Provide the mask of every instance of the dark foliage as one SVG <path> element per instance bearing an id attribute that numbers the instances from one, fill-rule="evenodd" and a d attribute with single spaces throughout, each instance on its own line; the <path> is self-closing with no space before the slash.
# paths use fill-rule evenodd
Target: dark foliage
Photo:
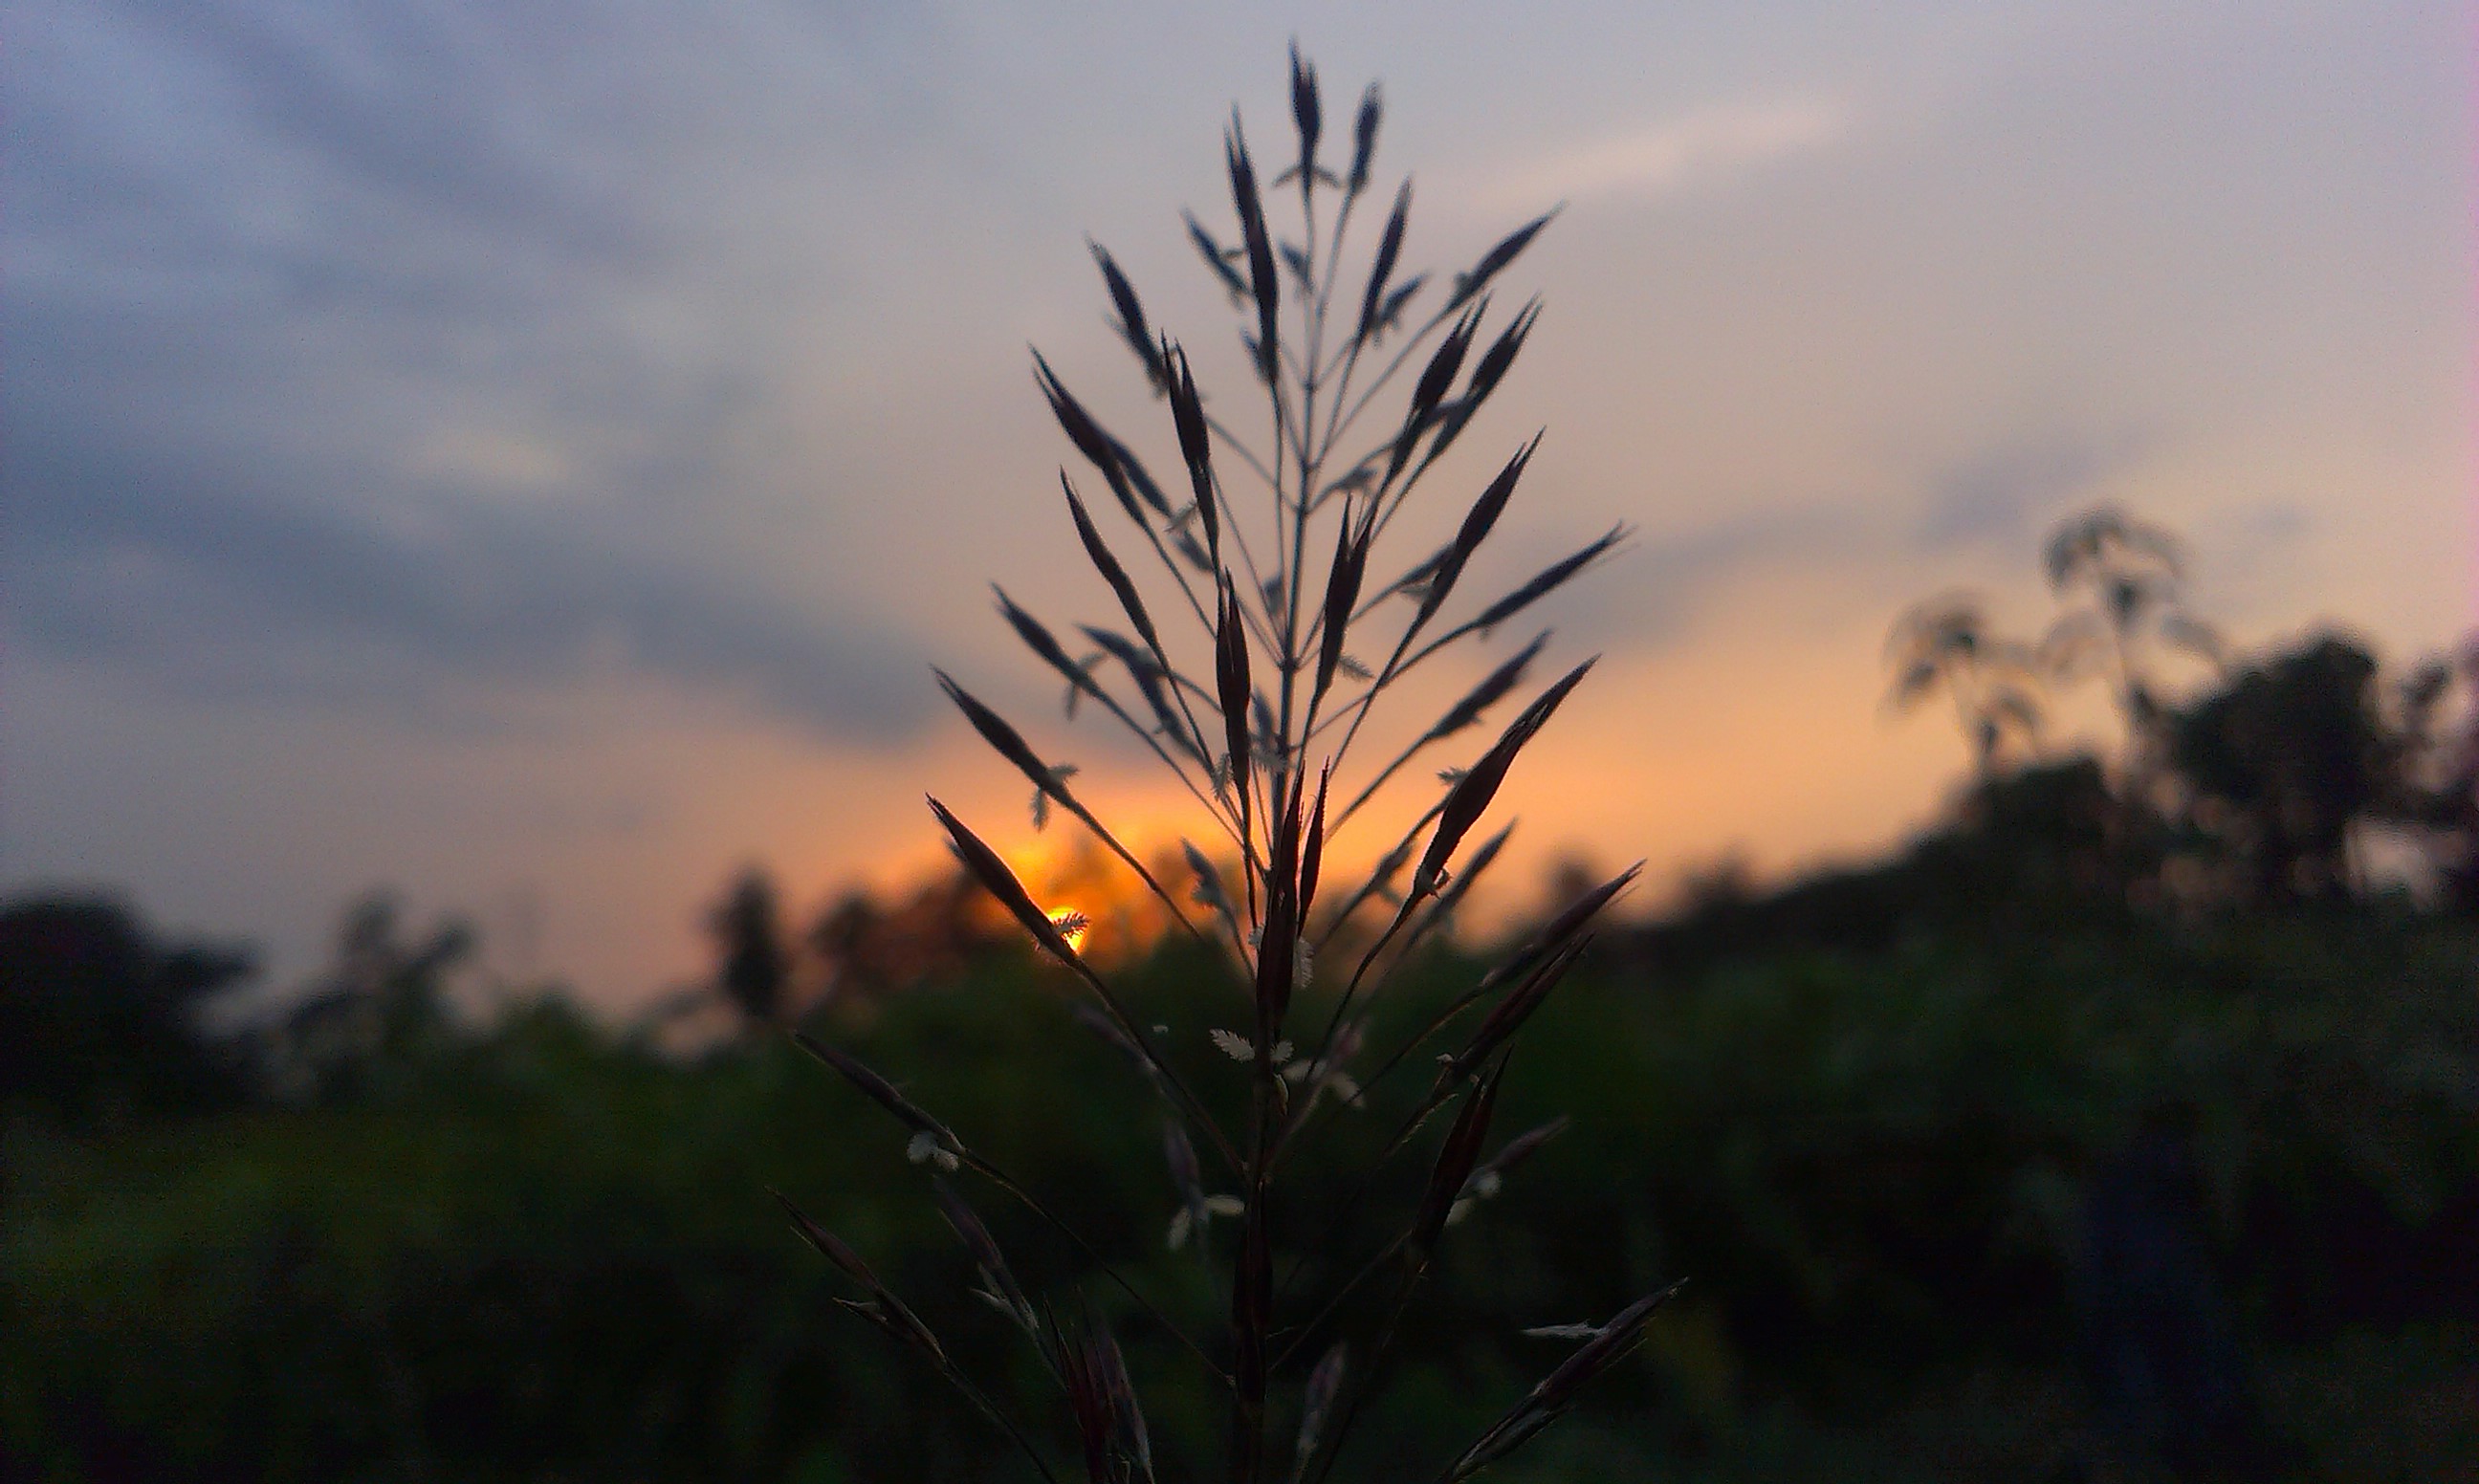
<path id="1" fill-rule="evenodd" d="M 248 954 L 227 945 L 156 939 L 128 908 L 107 898 L 30 900 L 0 909 L 0 1110 L 13 1115 L 38 1115 L 77 1129 L 106 1126 L 127 1118 L 204 1112 L 235 1103 L 246 1088 L 246 1066 L 232 1047 L 219 1044 L 199 1017 L 210 1002 L 244 982 L 252 971 Z"/>

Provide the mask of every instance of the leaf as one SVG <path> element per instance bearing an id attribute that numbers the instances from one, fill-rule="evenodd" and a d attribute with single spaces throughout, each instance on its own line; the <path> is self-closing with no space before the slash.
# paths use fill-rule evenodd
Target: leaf
<path id="1" fill-rule="evenodd" d="M 1573 1120 L 1563 1114 L 1531 1129 L 1512 1139 L 1475 1172 L 1475 1179 L 1485 1175 L 1502 1176 L 1528 1159 L 1542 1147 L 1567 1130 Z"/>
<path id="2" fill-rule="evenodd" d="M 1440 1076 L 1443 1083 L 1467 1075 L 1511 1038 L 1562 980 L 1592 940 L 1587 934 L 1568 940 L 1494 1006 L 1464 1049 L 1447 1059 Z"/>
<path id="3" fill-rule="evenodd" d="M 1476 327 L 1478 309 L 1462 316 L 1437 346 L 1419 377 L 1408 406 L 1405 419 L 1393 444 L 1381 486 L 1391 486 L 1408 462 L 1420 434 L 1430 426 L 1435 408 L 1459 369 Z"/>
<path id="4" fill-rule="evenodd" d="M 1446 407 L 1441 418 L 1439 429 L 1422 462 L 1434 462 L 1447 450 L 1499 384 L 1538 318 L 1540 299 L 1530 300 L 1476 364 L 1464 395 Z"/>
<path id="5" fill-rule="evenodd" d="M 1636 1301 L 1603 1325 L 1593 1327 L 1582 1344 L 1451 1465 L 1444 1477 L 1449 1484 L 1461 1484 L 1515 1451 L 1567 1411 L 1580 1388 L 1632 1352 L 1641 1342 L 1643 1329 L 1656 1310 L 1684 1286 L 1683 1279 Z"/>
<path id="6" fill-rule="evenodd" d="M 1132 521 L 1148 524 L 1142 506 L 1149 505 L 1166 520 L 1170 509 L 1159 489 L 1126 447 L 1101 427 L 1064 387 L 1036 349 L 1034 353 L 1036 369 L 1036 380 L 1058 422 L 1079 452 L 1099 471 Z"/>
<path id="7" fill-rule="evenodd" d="M 1327 797 L 1332 766 L 1330 760 L 1320 771 L 1318 787 L 1302 842 L 1297 895 L 1296 920 L 1304 924 L 1314 904 L 1319 881 L 1326 826 Z"/>
<path id="8" fill-rule="evenodd" d="M 1315 1453 L 1327 1418 L 1338 1395 L 1346 1365 L 1347 1343 L 1339 1340 L 1330 1347 L 1312 1371 L 1304 1393 L 1296 1443 L 1292 1477 L 1295 1484 L 1304 1477 L 1308 1464 Z"/>
<path id="9" fill-rule="evenodd" d="M 1639 861 L 1576 899 L 1541 929 L 1520 950 L 1485 976 L 1472 994 L 1485 996 L 1498 985 L 1520 977 L 1582 932 L 1607 904 L 1633 883 L 1641 873 L 1645 862 Z"/>
<path id="10" fill-rule="evenodd" d="M 1030 1332 L 1035 1328 L 1034 1307 L 1018 1284 L 1001 1249 L 976 1213 L 945 1179 L 933 1177 L 933 1193 L 947 1222 L 984 1277 L 996 1288 L 1001 1309 Z"/>
<path id="11" fill-rule="evenodd" d="M 1395 326 L 1409 302 L 1426 284 L 1429 275 L 1421 273 L 1392 292 L 1379 308 L 1373 329 L 1376 334 Z"/>
<path id="12" fill-rule="evenodd" d="M 1011 725 L 958 685 L 950 676 L 933 667 L 943 692 L 959 707 L 981 736 L 1032 781 L 1039 792 L 1085 818 L 1083 806 L 1070 795 L 1061 777 L 1039 758 Z"/>
<path id="13" fill-rule="evenodd" d="M 1314 267 L 1306 252 L 1297 245 L 1286 242 L 1280 244 L 1279 253 L 1284 264 L 1292 273 L 1301 293 L 1305 296 L 1314 294 Z"/>
<path id="14" fill-rule="evenodd" d="M 1164 685 L 1177 683 L 1151 654 L 1118 633 L 1093 626 L 1080 626 L 1080 631 L 1121 664 L 1154 714 L 1160 733 L 1203 765 L 1210 766 L 1201 738 L 1191 733 L 1182 716 L 1175 709 Z"/>
<path id="15" fill-rule="evenodd" d="M 946 1354 L 934 1334 L 887 1288 L 849 1245 L 804 1215 L 782 1192 L 770 1190 L 784 1208 L 802 1238 L 873 1295 L 868 1305 L 846 1304 L 896 1339 L 918 1347 L 943 1364 Z"/>

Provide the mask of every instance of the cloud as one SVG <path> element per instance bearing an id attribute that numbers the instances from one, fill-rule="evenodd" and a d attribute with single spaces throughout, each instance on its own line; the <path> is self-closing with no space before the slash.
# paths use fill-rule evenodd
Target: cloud
<path id="1" fill-rule="evenodd" d="M 558 686 L 613 669 L 741 701 L 836 741 L 889 745 L 924 719 L 919 661 L 910 641 L 763 579 L 768 499 L 798 473 L 740 458 L 779 344 L 749 330 L 739 263 L 710 250 L 717 206 L 750 180 L 703 166 L 700 132 L 735 99 L 677 82 L 659 17 L 511 19 L 483 8 L 417 3 L 355 11 L 310 4 L 70 8 L 31 15 L 14 67 L 13 126 L 41 147 L 10 152 L 12 293 L 0 307 L 0 369 L 6 369 L 7 635 L 19 652 L 115 671 L 181 694 L 490 710 L 523 686 Z M 792 168 L 779 155 L 739 163 L 761 180 Z"/>
<path id="2" fill-rule="evenodd" d="M 1546 197 L 1580 203 L 1602 199 L 1651 200 L 1737 176 L 1765 165 L 1829 145 L 1847 135 L 1849 122 L 1843 109 L 1822 101 L 1792 99 L 1761 104 L 1716 105 L 1611 138 L 1583 142 L 1491 174 L 1472 192 L 1479 204 L 1492 212 L 1523 209 Z"/>
<path id="3" fill-rule="evenodd" d="M 2152 436 L 2135 430 L 2110 433 L 2064 433 L 1997 443 L 1930 476 L 1927 484 L 1928 500 L 1914 535 L 1919 550 L 1933 552 L 1970 545 L 2030 550 L 2038 533 L 2083 505 L 2097 503 L 2109 483 L 2129 472 L 2155 445 Z"/>
<path id="4" fill-rule="evenodd" d="M 338 509 L 280 504 L 225 473 L 116 466 L 94 449 L 70 458 L 38 448 L 17 481 L 24 491 L 11 553 L 10 637 L 42 653 L 131 670 L 175 691 L 221 697 L 292 697 L 345 703 L 424 700 L 455 685 L 559 684 L 608 663 L 709 694 L 736 692 L 831 740 L 884 745 L 906 738 L 927 714 L 920 658 L 908 644 L 856 625 L 832 623 L 779 598 L 594 543 L 589 532 L 537 511 L 492 507 L 436 508 L 396 530 Z"/>

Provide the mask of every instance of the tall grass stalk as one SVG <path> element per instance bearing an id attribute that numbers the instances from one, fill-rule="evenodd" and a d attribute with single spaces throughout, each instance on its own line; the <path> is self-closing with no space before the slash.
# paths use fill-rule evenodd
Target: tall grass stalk
<path id="1" fill-rule="evenodd" d="M 1407 509 L 1448 477 L 1444 461 L 1502 383 L 1540 319 L 1537 298 L 1498 314 L 1497 284 L 1556 213 L 1528 220 L 1450 277 L 1404 269 L 1412 183 L 1392 192 L 1363 272 L 1346 273 L 1346 246 L 1367 237 L 1382 106 L 1374 84 L 1361 96 L 1344 155 L 1329 152 L 1316 72 L 1293 49 L 1290 82 L 1295 153 L 1265 182 L 1235 113 L 1223 141 L 1233 217 L 1219 231 L 1188 214 L 1188 234 L 1237 311 L 1259 408 L 1205 398 L 1182 344 L 1157 329 L 1116 260 L 1093 246 L 1121 338 L 1169 418 L 1182 467 L 1164 481 L 1035 353 L 1035 380 L 1082 465 L 1060 473 L 1067 518 L 1120 619 L 1078 627 L 1076 648 L 1000 590 L 1003 619 L 1068 691 L 1133 735 L 1212 821 L 1208 846 L 1183 841 L 1190 889 L 1177 892 L 1098 816 L 1015 726 L 943 672 L 937 679 L 976 730 L 1035 787 L 1037 813 L 1056 807 L 1090 834 L 1227 966 L 1241 1026 L 1185 1040 L 1140 1017 L 995 850 L 938 800 L 930 804 L 960 860 L 1090 1000 L 1090 1022 L 1123 1050 L 1164 1111 L 1175 1242 L 1193 1238 L 1229 1303 L 1210 1326 L 1173 1315 L 1038 1197 L 886 1079 L 831 1046 L 803 1043 L 909 1133 L 911 1159 L 944 1173 L 934 1195 L 983 1278 L 983 1297 L 1015 1327 L 1062 1394 L 1089 1480 L 1156 1480 L 1160 1460 L 1116 1340 L 1081 1301 L 1073 1322 L 1028 1291 L 959 1189 L 976 1181 L 1064 1236 L 1099 1276 L 1187 1352 L 1228 1402 L 1227 1477 L 1321 1484 L 1336 1468 L 1385 1370 L 1401 1320 L 1454 1226 L 1559 1124 L 1493 1143 L 1496 1097 L 1522 1029 L 1590 942 L 1595 915 L 1636 876 L 1633 867 L 1586 894 L 1416 1035 L 1375 1046 L 1366 1010 L 1496 856 L 1506 832 L 1469 844 L 1520 756 L 1593 666 L 1588 659 L 1536 694 L 1478 755 L 1439 774 L 1442 789 L 1359 880 L 1330 881 L 1329 839 L 1418 758 L 1461 737 L 1525 683 L 1549 636 L 1536 636 L 1387 757 L 1363 756 L 1378 704 L 1442 653 L 1486 640 L 1613 550 L 1625 534 L 1615 528 L 1510 589 L 1471 601 L 1465 577 L 1516 495 L 1542 439 L 1535 433 L 1482 481 L 1443 544 L 1402 551 Z M 1393 1134 L 1341 1206 L 1356 1214 L 1390 1162 L 1425 1159 L 1421 1194 L 1385 1245 L 1339 1267 L 1286 1180 L 1347 1113 L 1384 1103 Z M 1577 1348 L 1477 1441 L 1436 1461 L 1443 1481 L 1474 1476 L 1562 1415 L 1580 1387 L 1632 1350 L 1668 1288 L 1570 1335 Z M 845 1243 L 795 1209 L 795 1226 L 860 1289 L 847 1306 L 947 1379 L 1050 1479 L 1043 1426 L 1012 1420 L 956 1364 L 940 1337 Z M 1096 480 L 1126 524 L 1106 533 L 1086 494 Z M 1380 1087 L 1425 1055 L 1429 1084 Z M 1312 1267 L 1351 1273 L 1309 1292 Z M 1275 1411 L 1297 1420 L 1277 1444 Z M 1237 1227 L 1215 1246 L 1214 1216 Z"/>

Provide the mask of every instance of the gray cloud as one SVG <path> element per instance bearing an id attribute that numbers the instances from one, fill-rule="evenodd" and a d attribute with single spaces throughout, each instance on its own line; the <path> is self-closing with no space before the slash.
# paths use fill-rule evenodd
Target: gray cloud
<path id="1" fill-rule="evenodd" d="M 330 509 L 284 506 L 214 473 L 149 470 L 111 461 L 98 450 L 38 448 L 19 453 L 20 501 L 11 555 L 12 632 L 48 653 L 126 667 L 182 691 L 365 701 L 425 695 L 453 680 L 553 682 L 580 676 L 602 656 L 685 685 L 741 690 L 777 713 L 834 738 L 885 744 L 907 734 L 926 713 L 919 660 L 908 645 L 880 633 L 836 628 L 778 599 L 590 543 L 590 532 L 528 514 L 477 506 L 400 531 Z"/>
<path id="2" fill-rule="evenodd" d="M 2151 439 L 2131 432 L 2112 435 L 2064 434 L 1997 443 L 1931 476 L 1927 486 L 1928 501 L 1914 537 L 1920 549 L 1932 552 L 1969 544 L 2030 551 L 2048 525 L 2104 498 L 2108 481 L 2128 471 L 2151 447 Z"/>
<path id="3" fill-rule="evenodd" d="M 728 264 L 695 269 L 689 250 L 709 202 L 652 122 L 661 39 L 599 23 L 595 7 L 511 23 L 461 7 L 141 6 L 36 14 L 17 69 L 10 157 L 12 295 L 0 310 L 0 363 L 7 373 L 8 633 L 25 652 L 119 670 L 182 693 L 295 696 L 349 704 L 458 696 L 487 709 L 493 684 L 560 684 L 609 662 L 670 682 L 728 692 L 831 738 L 887 744 L 924 716 L 916 652 L 906 639 L 754 580 L 753 474 L 730 457 L 769 345 L 731 344 Z"/>

